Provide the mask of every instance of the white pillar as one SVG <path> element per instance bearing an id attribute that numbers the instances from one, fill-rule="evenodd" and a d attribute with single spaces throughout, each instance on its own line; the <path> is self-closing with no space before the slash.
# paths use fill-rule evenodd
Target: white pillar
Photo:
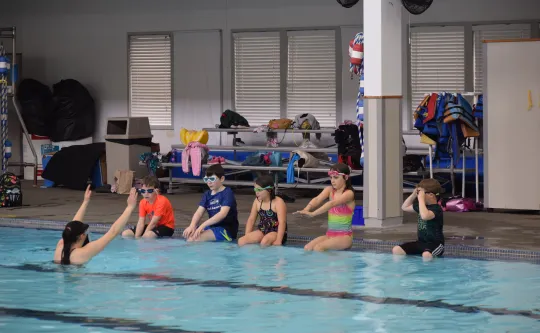
<path id="1" fill-rule="evenodd" d="M 364 71 L 365 75 L 364 124 L 365 151 L 364 166 L 364 215 L 366 227 L 383 227 L 401 224 L 403 215 L 401 209 L 403 197 L 403 177 L 401 152 L 402 124 L 401 104 L 402 98 L 402 59 L 404 50 L 402 44 L 402 6 L 400 0 L 371 0 L 363 2 L 364 14 Z"/>

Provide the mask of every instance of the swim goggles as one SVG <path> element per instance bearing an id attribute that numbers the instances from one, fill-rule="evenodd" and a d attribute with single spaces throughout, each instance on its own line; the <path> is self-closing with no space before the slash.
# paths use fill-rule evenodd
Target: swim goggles
<path id="1" fill-rule="evenodd" d="M 217 178 L 216 176 L 213 176 L 209 177 L 203 177 L 203 180 L 205 183 L 214 182 L 218 179 Z"/>
<path id="2" fill-rule="evenodd" d="M 332 177 L 335 176 L 343 176 L 345 179 L 346 181 L 349 177 L 350 176 L 344 173 L 341 173 L 337 171 L 333 170 L 331 170 L 328 172 L 328 176 Z"/>
<path id="3" fill-rule="evenodd" d="M 150 194 L 154 192 L 156 190 L 152 189 L 139 189 L 139 193 L 141 194 L 148 193 Z"/>
<path id="4" fill-rule="evenodd" d="M 259 192 L 261 192 L 267 190 L 273 189 L 273 186 L 266 186 L 268 187 L 260 188 L 256 188 L 255 186 L 254 191 L 258 193 Z"/>

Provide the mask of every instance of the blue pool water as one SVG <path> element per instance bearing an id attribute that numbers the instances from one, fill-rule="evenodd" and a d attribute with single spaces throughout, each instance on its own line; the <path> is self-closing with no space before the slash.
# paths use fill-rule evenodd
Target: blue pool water
<path id="1" fill-rule="evenodd" d="M 287 333 L 400 332 L 540 332 L 540 266 L 534 264 L 445 258 L 423 263 L 421 258 L 396 258 L 388 254 L 359 252 L 307 253 L 296 247 L 277 247 L 264 249 L 254 246 L 239 248 L 234 244 L 213 243 L 189 244 L 181 240 L 137 241 L 118 238 L 103 252 L 83 267 L 61 267 L 51 263 L 54 247 L 60 235 L 60 231 L 6 228 L 0 228 L 0 332 L 52 332 L 56 333 L 101 332 L 274 332 Z"/>

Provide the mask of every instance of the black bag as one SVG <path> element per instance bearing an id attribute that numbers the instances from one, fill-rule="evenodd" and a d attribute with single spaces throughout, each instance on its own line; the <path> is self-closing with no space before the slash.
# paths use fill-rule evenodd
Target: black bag
<path id="1" fill-rule="evenodd" d="M 358 170 L 362 169 L 361 163 L 361 159 L 362 149 L 360 143 L 360 133 L 357 126 L 353 124 L 349 124 L 345 125 L 341 125 L 335 130 L 334 135 L 334 139 L 338 146 L 338 162 L 346 164 L 352 169 Z"/>
<path id="2" fill-rule="evenodd" d="M 414 172 L 421 170 L 421 171 L 425 171 L 425 167 L 423 163 L 423 156 L 421 155 L 406 155 L 404 156 L 403 157 L 403 173 Z"/>
<path id="3" fill-rule="evenodd" d="M 21 115 L 29 133 L 41 136 L 49 136 L 50 130 L 54 125 L 54 122 L 51 111 L 53 103 L 52 93 L 49 87 L 34 79 L 23 79 L 20 83 L 17 89 L 16 97 L 21 109 Z"/>
<path id="4" fill-rule="evenodd" d="M 53 94 L 54 104 L 53 117 L 55 120 L 53 129 L 51 132 L 50 137 L 53 142 L 64 141 L 74 141 L 89 137 L 94 134 L 95 127 L 96 109 L 94 100 L 87 89 L 79 82 L 73 79 L 67 79 L 59 82 L 53 85 Z"/>
<path id="5" fill-rule="evenodd" d="M 22 206 L 22 190 L 20 180 L 17 176 L 9 172 L 5 172 L 0 178 L 0 207 L 17 207 Z"/>
<path id="6" fill-rule="evenodd" d="M 220 118 L 220 124 L 219 128 L 230 128 L 233 126 L 243 126 L 248 127 L 250 126 L 247 120 L 242 116 L 236 112 L 228 109 L 223 112 Z"/>

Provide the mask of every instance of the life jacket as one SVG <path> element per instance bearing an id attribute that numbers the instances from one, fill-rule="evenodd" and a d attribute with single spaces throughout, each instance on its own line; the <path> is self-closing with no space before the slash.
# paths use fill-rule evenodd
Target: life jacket
<path id="1" fill-rule="evenodd" d="M 460 156 L 460 148 L 465 142 L 468 137 L 479 137 L 479 130 L 475 123 L 471 107 L 467 100 L 460 94 L 440 93 L 435 93 L 426 96 L 414 112 L 414 126 L 421 132 L 422 142 L 429 143 L 435 142 L 435 160 L 452 157 L 454 165 L 456 167 Z"/>
<path id="2" fill-rule="evenodd" d="M 482 94 L 478 96 L 478 99 L 476 104 L 474 104 L 473 109 L 473 115 L 474 117 L 479 119 L 483 119 L 483 96 Z"/>

